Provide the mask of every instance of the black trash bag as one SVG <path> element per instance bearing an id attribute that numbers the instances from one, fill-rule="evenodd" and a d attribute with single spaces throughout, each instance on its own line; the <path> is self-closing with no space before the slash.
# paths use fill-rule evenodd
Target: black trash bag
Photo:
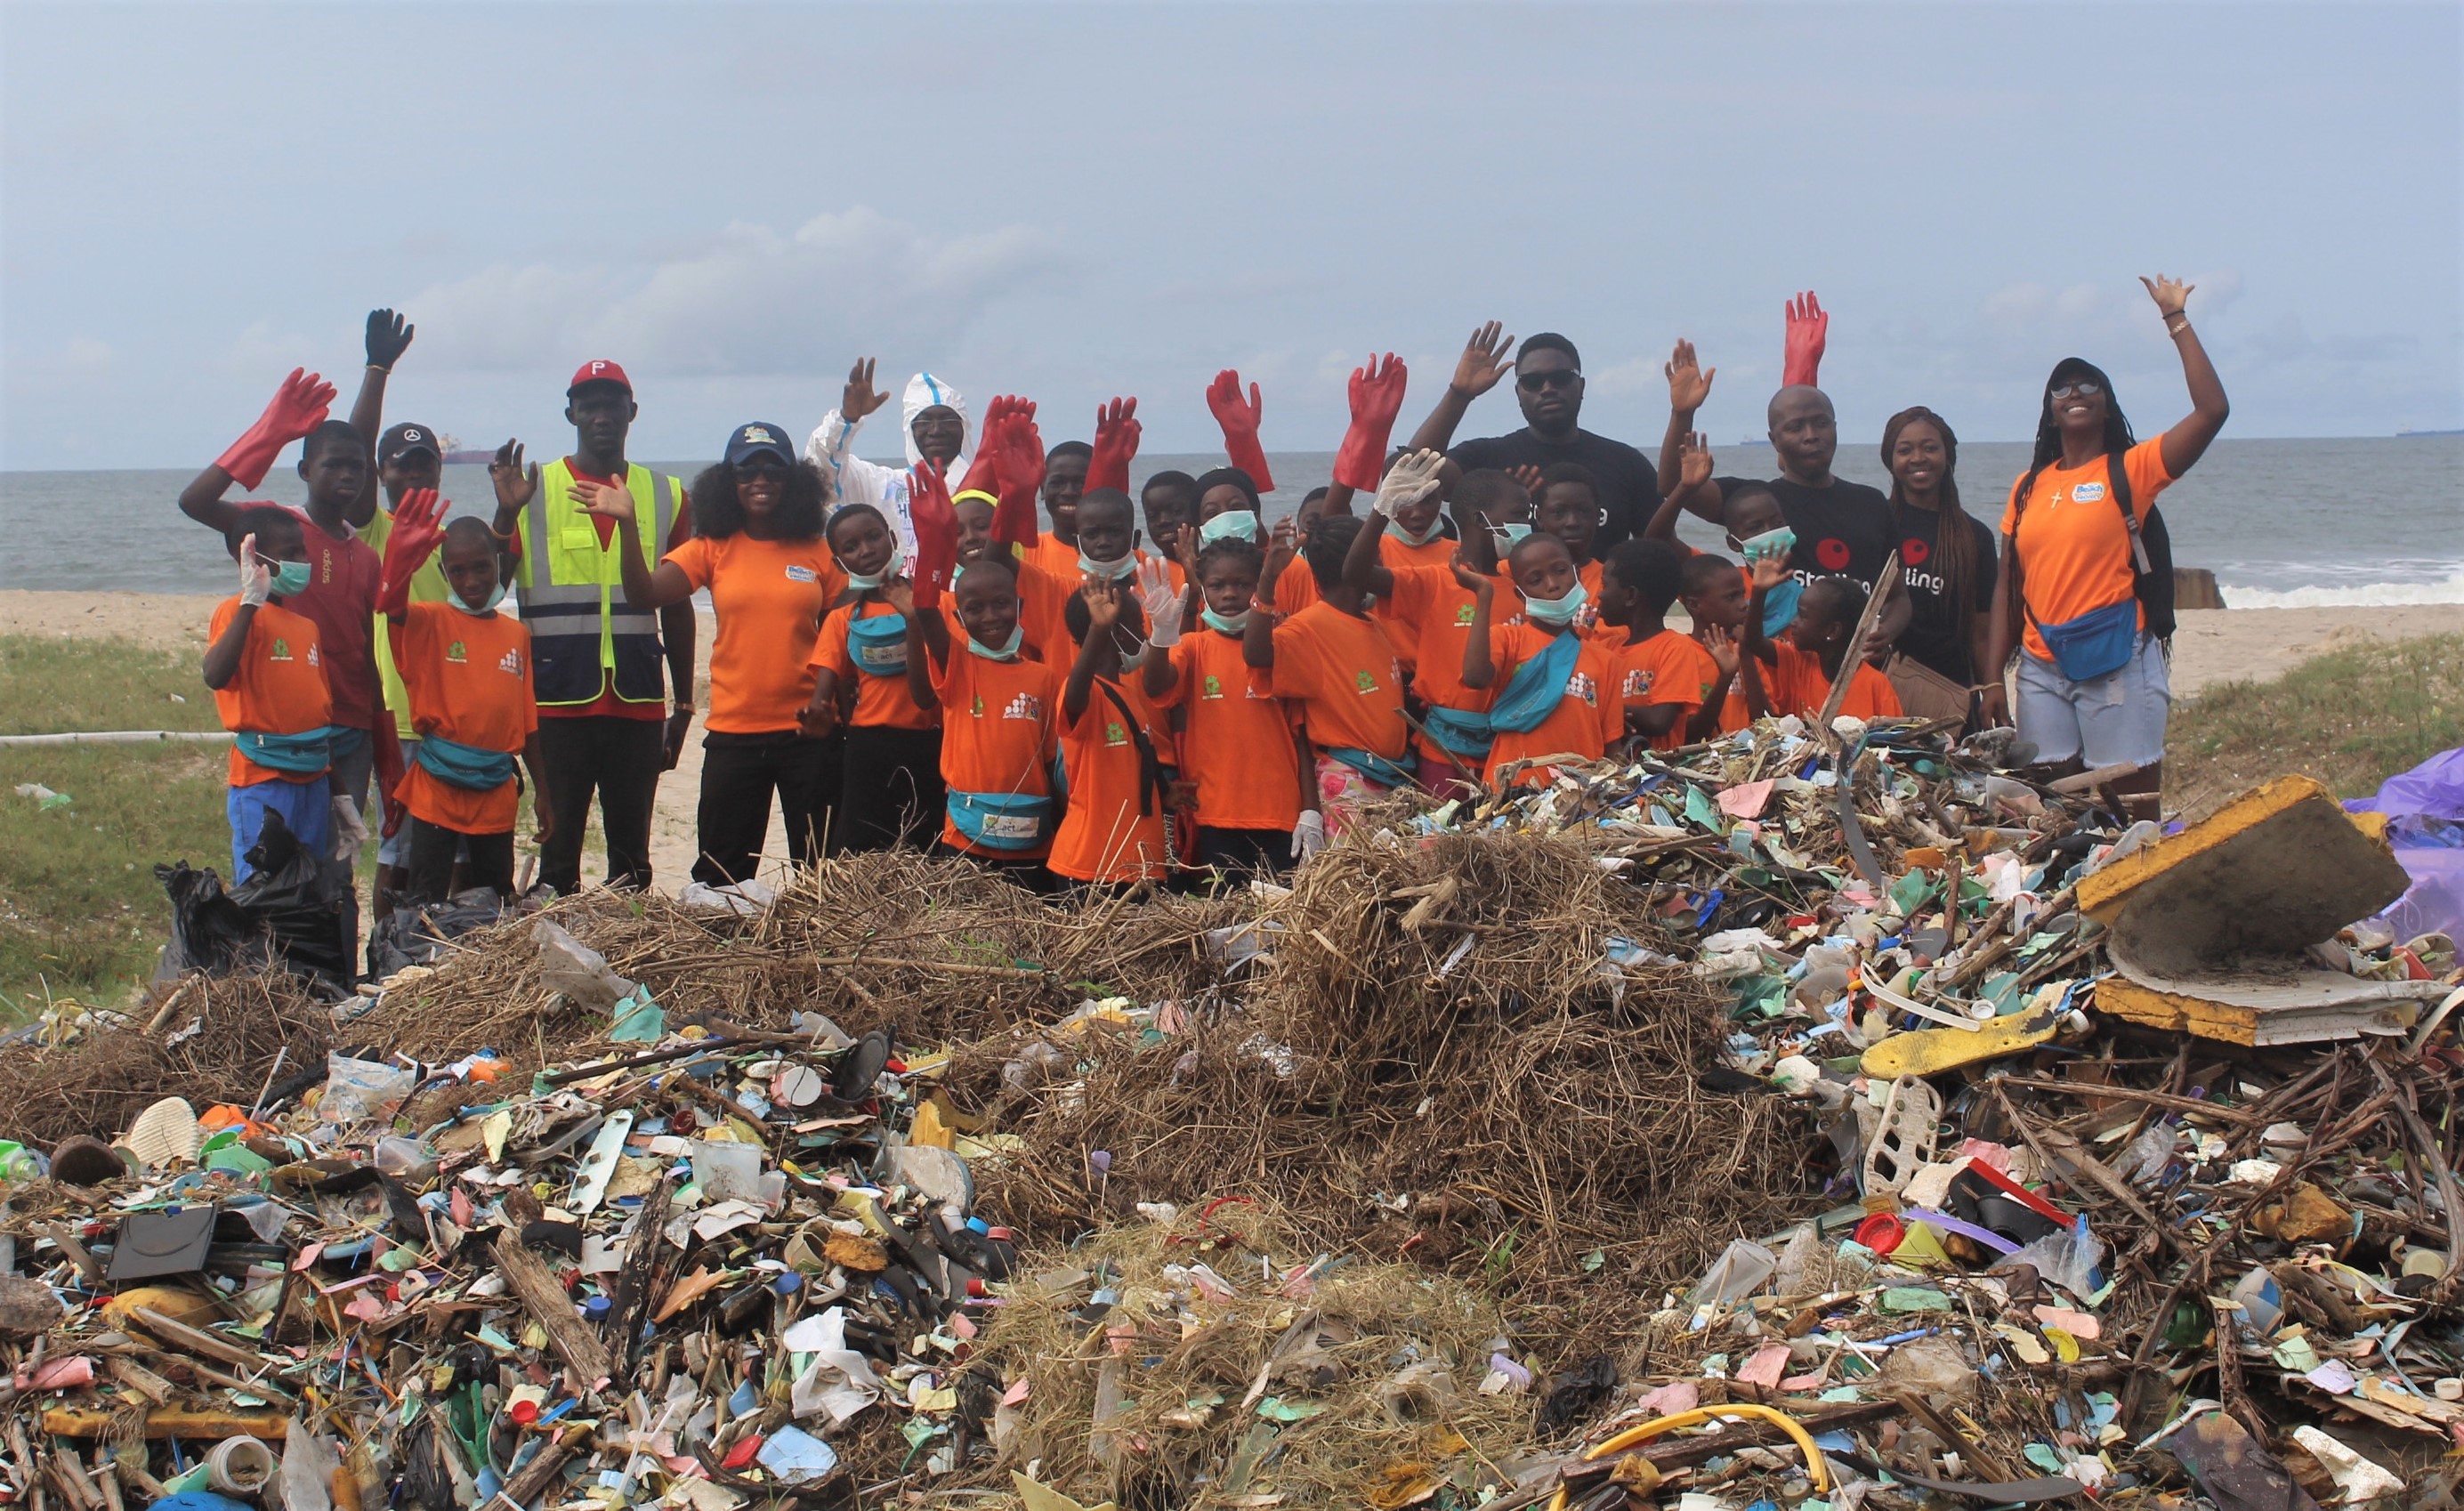
<path id="1" fill-rule="evenodd" d="M 506 915 L 505 905 L 492 888 L 478 887 L 462 892 L 447 905 L 406 905 L 379 922 L 371 931 L 367 946 L 368 976 L 380 980 L 407 966 L 430 964 L 446 951 L 446 943 L 502 921 Z"/>
<path id="2" fill-rule="evenodd" d="M 193 970 L 218 975 L 237 970 L 252 940 L 259 937 L 246 914 L 228 897 L 215 871 L 194 869 L 184 861 L 170 865 L 157 865 L 153 872 L 165 888 L 173 908 L 171 939 L 164 948 L 156 973 L 157 981 L 172 980 Z"/>
<path id="3" fill-rule="evenodd" d="M 174 905 L 173 941 L 165 949 L 161 976 L 199 969 L 213 976 L 270 967 L 285 969 L 339 996 L 349 995 L 356 980 L 351 962 L 352 942 L 345 933 L 342 888 L 316 855 L 305 850 L 276 812 L 267 813 L 258 843 L 245 856 L 253 870 L 248 880 L 225 894 L 216 873 L 181 865 L 155 868 Z"/>

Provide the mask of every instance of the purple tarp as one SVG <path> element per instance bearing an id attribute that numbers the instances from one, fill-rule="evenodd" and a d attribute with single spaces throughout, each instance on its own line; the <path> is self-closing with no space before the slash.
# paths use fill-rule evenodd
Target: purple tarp
<path id="1" fill-rule="evenodd" d="M 2464 748 L 2445 751 L 2409 771 L 2387 779 L 2375 796 L 2344 801 L 2347 812 L 2379 812 L 2389 816 L 2388 836 L 2395 857 L 2413 880 L 2405 894 L 2383 913 L 2400 941 L 2430 931 L 2464 937 Z"/>

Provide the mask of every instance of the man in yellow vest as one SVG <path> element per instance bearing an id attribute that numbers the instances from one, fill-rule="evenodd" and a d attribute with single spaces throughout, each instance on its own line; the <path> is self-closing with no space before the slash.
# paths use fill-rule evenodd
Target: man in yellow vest
<path id="1" fill-rule="evenodd" d="M 694 610 L 689 600 L 652 613 L 627 608 L 613 522 L 581 510 L 577 483 L 622 487 L 632 495 L 642 537 L 671 549 L 693 534 L 688 497 L 681 480 L 626 461 L 625 442 L 638 410 L 628 378 L 613 361 L 583 362 L 570 383 L 565 416 L 576 427 L 576 449 L 563 459 L 524 470 L 519 443 L 508 441 L 490 467 L 498 505 L 493 531 L 519 556 L 515 580 L 521 619 L 531 631 L 543 764 L 557 774 L 551 796 L 552 830 L 541 850 L 540 880 L 564 895 L 579 889 L 580 853 L 592 793 L 598 791 L 610 886 L 645 887 L 650 883 L 649 828 L 658 775 L 675 765 L 693 715 Z M 675 690 L 671 712 L 661 672 L 662 655 Z"/>

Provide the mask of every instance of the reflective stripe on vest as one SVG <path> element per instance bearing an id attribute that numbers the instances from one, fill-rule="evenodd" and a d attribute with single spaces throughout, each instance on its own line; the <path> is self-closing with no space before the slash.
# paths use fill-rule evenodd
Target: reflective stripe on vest
<path id="1" fill-rule="evenodd" d="M 656 611 L 631 610 L 623 601 L 620 533 L 602 545 L 595 523 L 570 498 L 575 474 L 561 457 L 543 466 L 538 490 L 519 518 L 523 556 L 517 571 L 517 595 L 523 622 L 531 632 L 537 702 L 544 708 L 591 704 L 610 686 L 621 702 L 660 704 L 666 693 Z M 678 480 L 632 464 L 626 478 L 647 554 L 654 564 L 670 538 L 682 491 Z"/>

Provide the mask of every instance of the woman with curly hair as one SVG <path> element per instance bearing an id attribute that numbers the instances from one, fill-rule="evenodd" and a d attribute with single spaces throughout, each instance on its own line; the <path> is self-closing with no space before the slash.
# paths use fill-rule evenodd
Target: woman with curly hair
<path id="1" fill-rule="evenodd" d="M 716 618 L 693 879 L 715 887 L 754 879 L 768 828 L 774 791 L 783 813 L 789 857 L 799 866 L 819 853 L 829 831 L 829 806 L 839 783 L 839 738 L 810 738 L 799 723 L 816 679 L 807 666 L 822 617 L 847 585 L 823 536 L 826 485 L 814 464 L 798 460 L 783 427 L 757 423 L 740 426 L 731 436 L 721 462 L 700 472 L 690 489 L 695 534 L 650 567 L 643 557 L 629 503 L 614 489 L 587 508 L 616 519 L 622 537 L 625 598 L 636 610 L 678 603 L 707 587 Z"/>
<path id="2" fill-rule="evenodd" d="M 1958 442 L 1946 419 L 1920 405 L 1898 412 L 1884 424 L 1881 458 L 1892 478 L 1889 500 L 1903 580 L 1910 606 L 1908 623 L 1896 641 L 1896 650 L 1963 690 L 1973 690 L 1991 652 L 1991 607 L 1997 573 L 1991 531 L 1963 508 L 1955 474 Z"/>

